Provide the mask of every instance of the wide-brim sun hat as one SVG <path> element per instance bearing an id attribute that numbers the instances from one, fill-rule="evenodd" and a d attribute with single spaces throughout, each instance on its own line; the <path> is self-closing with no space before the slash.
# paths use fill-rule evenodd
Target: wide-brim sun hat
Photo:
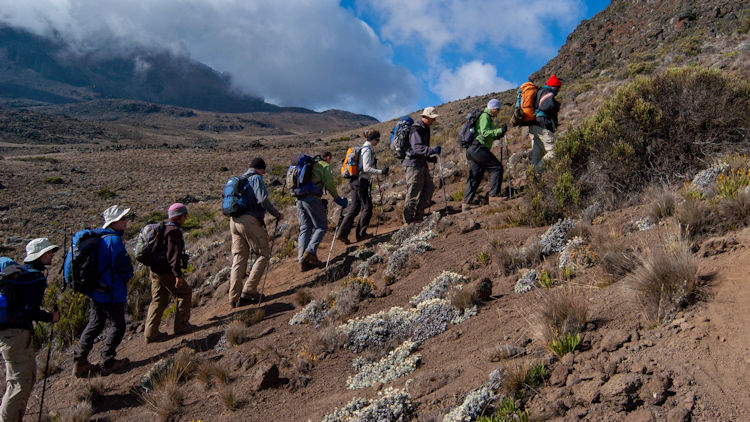
<path id="1" fill-rule="evenodd" d="M 130 208 L 122 208 L 117 205 L 114 205 L 104 210 L 103 215 L 105 221 L 102 228 L 107 228 L 110 224 L 121 220 L 130 210 Z"/>
<path id="2" fill-rule="evenodd" d="M 47 252 L 53 250 L 59 249 L 59 245 L 54 245 L 50 242 L 48 238 L 37 238 L 30 241 L 26 246 L 26 256 L 24 260 L 25 263 L 32 262 L 38 259 Z"/>
<path id="3" fill-rule="evenodd" d="M 435 107 L 426 107 L 421 114 L 421 116 L 430 118 L 434 119 L 438 117 Z"/>

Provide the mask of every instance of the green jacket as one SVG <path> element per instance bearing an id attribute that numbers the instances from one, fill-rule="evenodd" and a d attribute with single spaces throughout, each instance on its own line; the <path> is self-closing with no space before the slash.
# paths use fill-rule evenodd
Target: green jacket
<path id="1" fill-rule="evenodd" d="M 504 134 L 503 133 L 502 128 L 497 128 L 492 117 L 489 113 L 490 109 L 485 109 L 478 119 L 476 125 L 476 140 L 483 146 L 489 149 L 491 149 L 494 140 L 501 138 Z"/>
<path id="2" fill-rule="evenodd" d="M 338 196 L 336 185 L 328 163 L 322 160 L 320 160 L 313 165 L 313 169 L 311 181 L 321 187 L 322 190 L 327 191 L 336 199 Z"/>

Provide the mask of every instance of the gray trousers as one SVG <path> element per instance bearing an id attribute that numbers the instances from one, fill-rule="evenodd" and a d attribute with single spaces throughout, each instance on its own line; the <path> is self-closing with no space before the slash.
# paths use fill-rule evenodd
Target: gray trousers
<path id="1" fill-rule="evenodd" d="M 323 238 L 328 227 L 327 217 L 325 207 L 321 199 L 313 195 L 309 195 L 305 197 L 298 198 L 296 203 L 300 230 L 298 241 L 298 260 L 301 262 L 304 251 L 316 255 L 318 247 Z"/>
<path id="2" fill-rule="evenodd" d="M 403 214 L 405 222 L 408 223 L 421 221 L 424 217 L 424 212 L 431 202 L 434 189 L 434 184 L 427 165 L 426 164 L 422 167 L 405 167 L 407 189 Z"/>

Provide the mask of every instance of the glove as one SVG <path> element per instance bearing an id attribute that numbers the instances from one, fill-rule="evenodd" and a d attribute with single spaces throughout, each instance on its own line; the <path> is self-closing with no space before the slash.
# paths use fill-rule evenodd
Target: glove
<path id="1" fill-rule="evenodd" d="M 382 174 L 383 176 L 387 176 L 389 172 L 389 167 L 386 167 L 382 169 Z"/>
<path id="2" fill-rule="evenodd" d="M 504 122 L 501 128 L 502 130 L 502 135 L 504 136 L 507 132 L 507 124 L 505 123 Z"/>
<path id="3" fill-rule="evenodd" d="M 438 155 L 440 155 L 441 151 L 441 146 L 436 146 L 433 150 L 433 154 Z"/>
<path id="4" fill-rule="evenodd" d="M 432 163 L 436 163 L 437 161 L 437 156 L 433 155 L 426 158 L 426 161 Z"/>
<path id="5" fill-rule="evenodd" d="M 334 201 L 335 203 L 343 208 L 346 208 L 348 205 L 348 200 L 345 198 L 341 197 L 337 197 Z"/>

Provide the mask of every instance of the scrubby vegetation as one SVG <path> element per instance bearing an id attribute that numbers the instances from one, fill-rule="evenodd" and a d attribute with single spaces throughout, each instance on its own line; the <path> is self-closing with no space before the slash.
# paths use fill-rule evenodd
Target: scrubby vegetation
<path id="1" fill-rule="evenodd" d="M 747 149 L 743 128 L 750 126 L 750 87 L 748 83 L 715 70 L 693 67 L 671 69 L 653 78 L 640 79 L 624 87 L 579 127 L 557 137 L 555 148 L 555 158 L 548 162 L 545 171 L 538 177 L 533 171 L 529 171 L 527 205 L 529 223 L 548 224 L 597 202 L 609 207 L 629 202 L 643 188 L 653 183 L 671 184 L 682 181 L 696 173 L 708 159 L 726 151 L 742 151 Z"/>

